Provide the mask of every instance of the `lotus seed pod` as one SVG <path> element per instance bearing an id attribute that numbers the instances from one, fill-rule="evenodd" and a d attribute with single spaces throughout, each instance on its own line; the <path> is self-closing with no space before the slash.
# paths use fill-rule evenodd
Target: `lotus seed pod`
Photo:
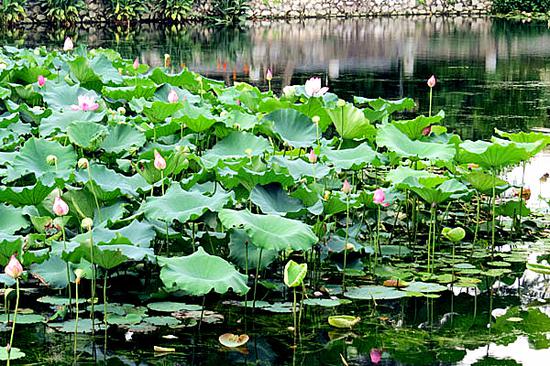
<path id="1" fill-rule="evenodd" d="M 93 221 L 91 218 L 87 217 L 86 217 L 82 220 L 81 224 L 81 228 L 86 230 L 90 232 L 93 226 Z"/>
<path id="2" fill-rule="evenodd" d="M 85 272 L 85 271 L 80 268 L 76 268 L 78 269 L 74 270 L 74 273 L 76 277 L 75 280 L 75 282 L 77 285 L 80 284 L 80 281 L 83 276 L 84 278 Z"/>
<path id="3" fill-rule="evenodd" d="M 337 107 L 341 108 L 345 106 L 346 104 L 346 102 L 344 100 L 340 99 L 337 102 Z"/>
<path id="4" fill-rule="evenodd" d="M 89 162 L 87 158 L 80 158 L 77 163 L 78 168 L 83 169 L 87 169 L 89 166 Z"/>
<path id="5" fill-rule="evenodd" d="M 51 165 L 55 165 L 56 164 L 58 159 L 57 156 L 53 155 L 48 155 L 46 158 L 46 160 L 47 164 Z"/>
<path id="6" fill-rule="evenodd" d="M 252 156 L 253 150 L 250 148 L 248 148 L 244 150 L 245 154 L 250 157 Z"/>
<path id="7" fill-rule="evenodd" d="M 122 107 L 117 108 L 117 112 L 122 115 L 125 115 L 126 114 L 126 110 L 125 108 L 121 106 Z"/>
<path id="8" fill-rule="evenodd" d="M 312 122 L 316 124 L 318 124 L 320 121 L 320 117 L 316 115 L 312 117 Z"/>

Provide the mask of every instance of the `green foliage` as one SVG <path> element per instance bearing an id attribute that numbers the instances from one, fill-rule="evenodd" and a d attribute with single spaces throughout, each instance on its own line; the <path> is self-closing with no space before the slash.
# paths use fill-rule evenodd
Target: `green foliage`
<path id="1" fill-rule="evenodd" d="M 26 7 L 26 0 L 2 0 L 2 3 L 0 7 L 0 22 L 5 25 L 9 25 L 23 20 L 26 16 L 25 5 Z"/>
<path id="2" fill-rule="evenodd" d="M 141 14 L 148 10 L 146 2 L 143 0 L 109 0 L 107 5 L 110 11 L 110 15 L 114 20 L 122 22 L 128 22 L 139 19 Z"/>
<path id="3" fill-rule="evenodd" d="M 207 17 L 209 21 L 217 25 L 221 25 L 226 26 L 242 24 L 246 20 L 249 7 L 248 0 L 213 0 L 211 3 L 211 10 Z"/>
<path id="4" fill-rule="evenodd" d="M 528 12 L 545 13 L 550 11 L 550 0 L 494 0 L 492 4 L 492 11 L 497 14 L 503 14 L 510 13 L 516 11 L 524 12 Z"/>
<path id="5" fill-rule="evenodd" d="M 164 0 L 157 2 L 154 6 L 154 11 L 157 18 L 173 21 L 181 21 L 185 19 L 188 19 L 193 6 L 193 0 Z"/>
<path id="6" fill-rule="evenodd" d="M 45 14 L 48 19 L 53 22 L 59 24 L 73 24 L 81 21 L 80 12 L 86 8 L 86 3 L 82 0 L 41 0 L 41 7 L 45 10 Z"/>

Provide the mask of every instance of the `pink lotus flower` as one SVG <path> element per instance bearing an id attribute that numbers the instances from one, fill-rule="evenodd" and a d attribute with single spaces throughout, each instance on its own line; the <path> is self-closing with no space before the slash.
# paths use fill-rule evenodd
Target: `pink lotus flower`
<path id="1" fill-rule="evenodd" d="M 42 75 L 39 75 L 37 79 L 37 82 L 39 87 L 43 87 L 44 86 L 46 82 L 46 78 Z"/>
<path id="2" fill-rule="evenodd" d="M 370 358 L 372 363 L 376 364 L 380 363 L 380 362 L 382 358 L 382 351 L 378 349 L 371 349 L 370 354 Z"/>
<path id="3" fill-rule="evenodd" d="M 160 153 L 156 150 L 154 150 L 154 165 L 157 170 L 164 170 L 166 167 L 166 162 L 165 160 Z"/>
<path id="4" fill-rule="evenodd" d="M 69 51 L 73 50 L 74 46 L 74 45 L 71 38 L 69 37 L 68 36 L 65 40 L 63 48 L 64 51 Z"/>
<path id="5" fill-rule="evenodd" d="M 136 57 L 133 63 L 133 67 L 135 71 L 136 70 L 138 69 L 140 64 L 139 61 L 139 59 L 140 58 Z"/>
<path id="6" fill-rule="evenodd" d="M 318 157 L 315 153 L 313 149 L 310 149 L 310 153 L 308 155 L 308 159 L 310 163 L 316 163 L 318 159 Z"/>
<path id="7" fill-rule="evenodd" d="M 23 268 L 21 264 L 14 254 L 12 255 L 9 262 L 6 266 L 4 270 L 6 275 L 14 279 L 19 278 L 23 271 Z"/>
<path id="8" fill-rule="evenodd" d="M 71 110 L 78 111 L 76 110 L 87 111 L 94 111 L 98 109 L 99 108 L 99 104 L 95 101 L 95 97 L 91 95 L 81 95 L 79 96 L 78 97 L 78 105 L 71 105 Z"/>
<path id="9" fill-rule="evenodd" d="M 179 97 L 176 91 L 172 89 L 169 93 L 167 98 L 170 104 L 171 103 L 177 103 L 179 99 Z"/>
<path id="10" fill-rule="evenodd" d="M 352 193 L 351 192 L 352 189 L 350 184 L 347 179 L 343 182 L 342 188 L 342 192 L 346 194 Z"/>
<path id="11" fill-rule="evenodd" d="M 427 82 L 427 85 L 431 88 L 433 88 L 436 84 L 436 79 L 434 75 L 432 75 Z"/>
<path id="12" fill-rule="evenodd" d="M 68 214 L 69 210 L 69 208 L 66 202 L 60 197 L 55 197 L 54 203 L 53 206 L 53 212 L 58 216 L 63 216 Z"/>
<path id="13" fill-rule="evenodd" d="M 432 126 L 428 126 L 426 127 L 422 130 L 422 135 L 425 136 L 429 136 L 431 133 Z"/>
<path id="14" fill-rule="evenodd" d="M 305 86 L 304 85 L 306 95 L 310 97 L 318 97 L 322 96 L 328 91 L 328 87 L 321 87 L 321 79 L 317 77 L 313 77 L 306 81 Z"/>
<path id="15" fill-rule="evenodd" d="M 270 68 L 268 68 L 266 74 L 266 79 L 267 81 L 271 81 L 273 77 L 273 76 L 272 72 Z"/>
<path id="16" fill-rule="evenodd" d="M 375 190 L 373 197 L 373 201 L 375 204 L 379 204 L 385 207 L 389 206 L 389 203 L 385 202 L 386 196 L 385 197 L 385 192 L 381 189 L 379 188 Z"/>

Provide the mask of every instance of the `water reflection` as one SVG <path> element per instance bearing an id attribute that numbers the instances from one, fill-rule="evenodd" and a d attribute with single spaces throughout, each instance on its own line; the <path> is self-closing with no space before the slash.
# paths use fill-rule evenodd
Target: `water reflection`
<path id="1" fill-rule="evenodd" d="M 165 26 L 146 24 L 133 28 L 109 28 L 96 24 L 86 29 L 54 31 L 46 28 L 18 29 L 4 33 L 4 42 L 10 44 L 39 45 L 44 44 L 59 46 L 66 35 L 74 36 L 78 43 L 86 43 L 93 47 L 113 47 L 129 58 L 139 55 L 143 62 L 160 66 L 165 53 L 170 53 L 175 66 L 187 65 L 192 69 L 227 81 L 242 80 L 265 87 L 265 71 L 270 66 L 275 74 L 274 86 L 277 90 L 290 83 L 302 83 L 312 75 L 320 75 L 333 91 L 346 98 L 357 96 L 396 98 L 407 96 L 415 98 L 422 113 L 427 109 L 425 80 L 433 73 L 440 79 L 435 94 L 435 106 L 447 112 L 447 124 L 466 138 L 489 136 L 496 125 L 503 129 L 527 129 L 531 127 L 548 125 L 548 105 L 550 85 L 550 35 L 546 23 L 532 24 L 511 23 L 487 18 L 385 17 L 370 19 L 307 20 L 298 22 L 253 23 L 243 29 L 216 29 L 195 25 Z"/>

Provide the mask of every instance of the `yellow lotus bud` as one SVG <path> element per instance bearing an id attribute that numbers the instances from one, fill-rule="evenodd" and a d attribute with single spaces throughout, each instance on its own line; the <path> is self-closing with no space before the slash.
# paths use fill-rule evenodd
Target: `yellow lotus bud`
<path id="1" fill-rule="evenodd" d="M 318 124 L 320 121 L 320 117 L 316 115 L 312 117 L 312 121 L 314 124 Z"/>
<path id="2" fill-rule="evenodd" d="M 87 158 L 80 158 L 77 163 L 78 168 L 83 169 L 87 169 L 89 166 L 89 162 Z"/>
<path id="3" fill-rule="evenodd" d="M 341 108 L 345 106 L 346 104 L 346 102 L 344 100 L 340 99 L 337 102 L 337 107 Z"/>
<path id="4" fill-rule="evenodd" d="M 81 224 L 81 228 L 86 230 L 90 232 L 93 226 L 93 221 L 91 218 L 87 217 L 86 217 L 82 220 Z"/>

